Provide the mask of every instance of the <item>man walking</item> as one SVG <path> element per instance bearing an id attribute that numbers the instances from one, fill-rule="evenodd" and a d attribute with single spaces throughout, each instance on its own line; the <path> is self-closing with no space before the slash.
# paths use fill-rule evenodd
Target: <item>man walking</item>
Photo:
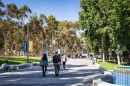
<path id="1" fill-rule="evenodd" d="M 61 64 L 61 60 L 60 53 L 59 55 L 57 51 L 53 57 L 53 63 L 55 71 L 55 76 L 58 77 L 59 77 L 60 66 Z"/>

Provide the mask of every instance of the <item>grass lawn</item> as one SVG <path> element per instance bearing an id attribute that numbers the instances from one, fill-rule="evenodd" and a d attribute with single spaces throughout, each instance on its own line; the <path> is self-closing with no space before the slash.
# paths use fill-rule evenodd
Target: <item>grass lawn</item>
<path id="1" fill-rule="evenodd" d="M 8 60 L 8 63 L 11 64 L 20 64 L 28 62 L 27 61 L 27 57 L 25 56 L 0 56 L 0 67 L 1 65 L 3 62 L 3 61 Z M 29 57 L 29 62 L 39 62 L 41 58 L 42 57 Z M 50 60 L 50 59 L 49 58 L 49 60 Z"/>
<path id="2" fill-rule="evenodd" d="M 102 60 L 101 59 L 97 59 L 97 63 L 103 67 L 104 68 L 108 70 L 113 70 L 114 68 L 115 67 L 127 65 L 124 63 L 120 65 L 117 64 L 117 62 L 111 61 L 106 62 L 102 62 Z"/>

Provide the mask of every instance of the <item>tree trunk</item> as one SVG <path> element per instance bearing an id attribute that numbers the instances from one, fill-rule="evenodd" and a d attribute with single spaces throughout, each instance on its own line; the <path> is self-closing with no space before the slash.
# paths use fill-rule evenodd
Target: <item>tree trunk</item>
<path id="1" fill-rule="evenodd" d="M 4 34 L 3 33 L 4 37 L 4 52 L 5 52 L 4 54 L 6 57 L 7 53 L 7 41 L 6 43 L 7 39 L 6 41 L 6 35 Z"/>
<path id="2" fill-rule="evenodd" d="M 130 52 L 129 54 L 129 65 L 130 63 Z"/>
<path id="3" fill-rule="evenodd" d="M 122 64 L 121 63 L 120 58 L 120 54 L 117 54 L 118 65 Z"/>
<path id="4" fill-rule="evenodd" d="M 103 51 L 103 62 L 105 62 L 105 53 Z"/>
<path id="5" fill-rule="evenodd" d="M 103 62 L 105 62 L 105 56 L 104 43 L 104 34 L 102 37 L 102 54 Z"/>

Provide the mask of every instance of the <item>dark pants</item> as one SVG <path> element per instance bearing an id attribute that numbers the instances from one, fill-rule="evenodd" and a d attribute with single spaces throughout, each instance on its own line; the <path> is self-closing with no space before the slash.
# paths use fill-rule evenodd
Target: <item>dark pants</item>
<path id="1" fill-rule="evenodd" d="M 55 76 L 59 76 L 60 66 L 61 65 L 56 64 L 58 65 L 54 65 L 55 71 Z"/>
<path id="2" fill-rule="evenodd" d="M 6 66 L 8 67 L 4 67 L 3 70 L 4 72 L 8 72 L 10 68 L 10 66 Z"/>
<path id="3" fill-rule="evenodd" d="M 66 62 L 63 62 L 63 68 L 65 69 Z"/>
<path id="4" fill-rule="evenodd" d="M 42 66 L 42 69 L 43 77 L 47 76 L 45 75 L 47 70 L 47 66 Z"/>

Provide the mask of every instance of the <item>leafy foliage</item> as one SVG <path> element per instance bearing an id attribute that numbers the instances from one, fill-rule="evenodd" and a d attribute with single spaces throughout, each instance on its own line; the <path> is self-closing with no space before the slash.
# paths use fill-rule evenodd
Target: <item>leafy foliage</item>
<path id="1" fill-rule="evenodd" d="M 21 55 L 22 51 L 22 47 L 23 47 L 22 43 L 24 40 L 33 41 L 33 52 L 28 52 L 32 55 L 42 55 L 47 45 L 51 53 L 55 52 L 55 50 L 60 47 L 62 52 L 68 54 L 73 54 L 79 52 L 81 48 L 80 47 L 80 39 L 77 37 L 76 32 L 76 31 L 78 27 L 78 22 L 64 21 L 60 21 L 56 20 L 55 16 L 52 15 L 48 16 L 47 16 L 43 14 L 38 15 L 33 13 L 30 8 L 26 5 L 19 7 L 14 3 L 9 3 L 5 6 L 3 2 L 0 0 L 0 41 L 0 46 L 4 52 L 0 53 L 2 54 L 6 53 L 8 55 Z M 27 24 L 26 22 L 25 24 L 25 20 L 28 20 Z M 55 40 L 55 44 L 54 42 Z"/>
<path id="2" fill-rule="evenodd" d="M 109 50 L 115 49 L 117 53 L 121 53 L 122 50 L 126 50 L 127 49 L 126 47 L 130 42 L 128 39 L 130 38 L 130 33 L 129 35 L 130 29 L 129 30 L 130 26 L 130 1 L 128 0 L 92 0 L 81 0 L 81 4 L 80 2 L 81 7 L 81 11 L 79 12 L 80 18 L 80 27 L 84 30 L 85 30 L 84 36 L 86 40 L 86 45 L 90 50 L 94 52 L 96 51 L 100 51 L 100 48 L 104 54 L 106 52 Z"/>

